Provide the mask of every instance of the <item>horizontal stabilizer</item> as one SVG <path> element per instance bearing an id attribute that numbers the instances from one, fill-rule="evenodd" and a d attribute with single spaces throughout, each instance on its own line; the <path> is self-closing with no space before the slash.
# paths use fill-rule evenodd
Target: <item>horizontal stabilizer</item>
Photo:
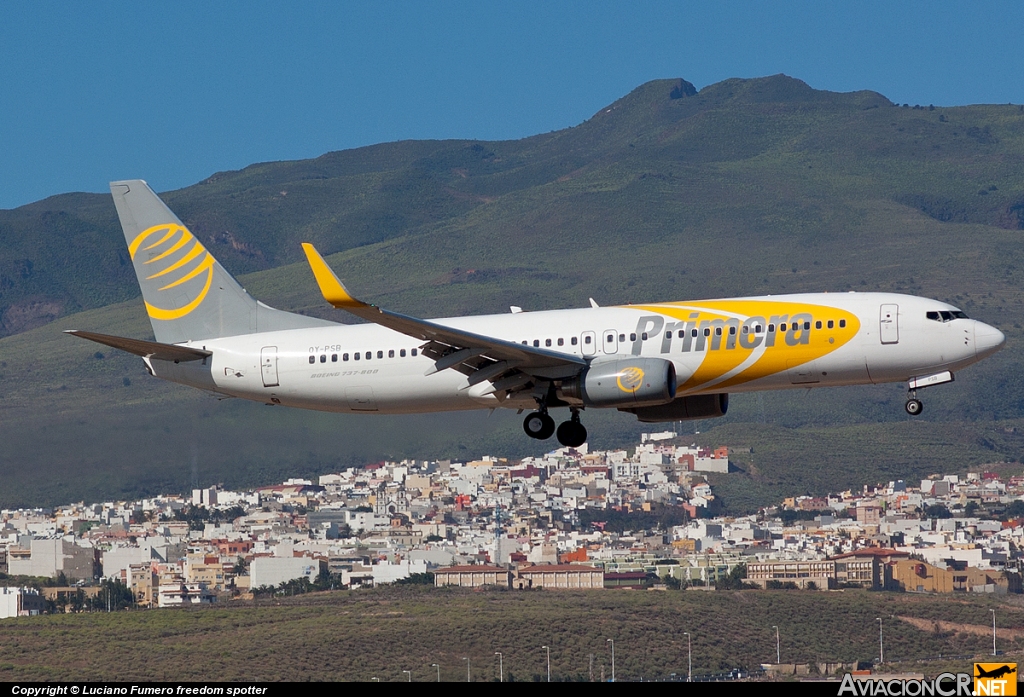
<path id="1" fill-rule="evenodd" d="M 121 350 L 146 358 L 176 362 L 201 360 L 212 355 L 210 351 L 174 345 L 77 330 L 65 330 L 66 333 Z"/>

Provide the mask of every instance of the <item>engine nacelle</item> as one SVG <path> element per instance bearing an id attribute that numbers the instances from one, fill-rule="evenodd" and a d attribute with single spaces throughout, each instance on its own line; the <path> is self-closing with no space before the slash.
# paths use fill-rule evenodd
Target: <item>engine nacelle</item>
<path id="1" fill-rule="evenodd" d="M 720 417 L 726 415 L 728 408 L 728 394 L 722 394 L 697 395 L 682 397 L 666 404 L 636 408 L 620 408 L 620 411 L 634 413 L 641 422 L 652 423 L 689 420 Z"/>
<path id="2" fill-rule="evenodd" d="M 605 408 L 609 407 L 630 408 L 667 404 L 674 399 L 676 388 L 676 374 L 673 362 L 658 358 L 636 357 L 628 359 L 605 361 L 594 363 L 575 378 L 563 381 L 560 389 L 563 397 L 582 401 L 586 407 Z"/>

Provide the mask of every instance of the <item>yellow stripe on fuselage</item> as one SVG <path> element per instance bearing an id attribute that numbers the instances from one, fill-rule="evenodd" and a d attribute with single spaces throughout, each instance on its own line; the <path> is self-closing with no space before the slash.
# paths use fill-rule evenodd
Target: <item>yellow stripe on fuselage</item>
<path id="1" fill-rule="evenodd" d="M 667 357 L 679 354 L 683 340 L 677 337 L 681 329 L 688 335 L 696 328 L 699 335 L 687 344 L 691 352 L 704 350 L 704 357 L 696 371 L 677 389 L 681 392 L 690 391 L 713 382 L 716 388 L 724 388 L 774 375 L 829 354 L 852 340 L 860 328 L 859 318 L 849 311 L 823 305 L 765 300 L 721 300 L 692 303 L 670 303 L 629 307 L 667 316 L 678 321 L 673 324 L 667 322 L 663 332 L 672 330 L 673 336 Z M 764 329 L 760 334 L 753 333 L 757 323 Z M 711 336 L 703 337 L 704 328 L 711 329 Z M 815 328 L 818 321 L 822 321 L 822 329 Z M 735 334 L 729 335 L 730 326 L 735 328 Z M 779 329 L 784 323 L 788 329 L 784 332 Z M 768 332 L 769 324 L 774 326 L 774 332 Z M 723 334 L 716 335 L 715 330 L 720 328 Z M 834 327 L 828 328 L 830 319 Z M 803 328 L 810 322 L 810 329 Z"/>

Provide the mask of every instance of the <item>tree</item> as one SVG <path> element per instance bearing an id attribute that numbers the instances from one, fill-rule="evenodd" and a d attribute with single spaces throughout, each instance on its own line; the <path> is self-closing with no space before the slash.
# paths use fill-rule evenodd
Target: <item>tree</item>
<path id="1" fill-rule="evenodd" d="M 715 584 L 716 590 L 738 590 L 752 588 L 756 588 L 755 584 L 749 584 L 744 581 L 747 575 L 746 570 L 746 565 L 741 563 L 735 566 L 726 577 L 719 579 Z"/>
<path id="2" fill-rule="evenodd" d="M 951 518 L 952 514 L 945 505 L 938 503 L 923 508 L 922 517 L 926 519 L 931 518 L 938 518 L 942 519 Z"/>

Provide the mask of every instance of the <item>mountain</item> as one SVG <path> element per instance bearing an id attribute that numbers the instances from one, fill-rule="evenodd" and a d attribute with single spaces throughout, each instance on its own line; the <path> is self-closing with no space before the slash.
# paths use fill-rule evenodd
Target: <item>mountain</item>
<path id="1" fill-rule="evenodd" d="M 255 296 L 276 307 L 340 319 L 323 303 L 301 258 L 299 242 L 312 240 L 359 295 L 395 310 L 428 317 L 506 311 L 511 303 L 532 310 L 584 305 L 590 295 L 603 304 L 805 291 L 883 290 L 913 293 L 950 301 L 1008 334 L 1008 347 L 949 386 L 925 393 L 926 421 L 963 424 L 966 445 L 949 448 L 951 467 L 1022 456 L 1014 436 L 996 437 L 1024 416 L 1024 384 L 1019 371 L 1024 275 L 1024 106 L 898 106 L 875 92 L 831 93 L 781 75 L 717 83 L 699 91 L 680 79 L 648 82 L 573 128 L 515 141 L 406 141 L 326 154 L 313 160 L 257 164 L 163 195 L 168 204 Z M 375 420 L 277 410 L 272 417 L 259 405 L 217 404 L 147 378 L 135 359 L 101 352 L 59 334 L 65 327 L 150 336 L 110 197 L 105 195 L 66 194 L 0 213 L 0 438 L 0 476 L 19 484 L 0 493 L 0 505 L 152 491 L 156 486 L 253 482 L 282 473 L 323 471 L 357 459 L 460 454 L 459 446 L 519 455 L 539 448 L 519 437 L 517 418 L 455 415 Z M 736 397 L 730 417 L 700 429 L 728 427 L 731 439 L 744 422 L 783 428 L 858 428 L 884 420 L 894 425 L 862 458 L 883 457 L 887 444 L 916 436 L 903 429 L 902 388 L 895 386 Z M 618 415 L 589 415 L 594 446 L 628 442 L 640 427 Z M 757 463 L 763 485 L 785 463 Z"/>

